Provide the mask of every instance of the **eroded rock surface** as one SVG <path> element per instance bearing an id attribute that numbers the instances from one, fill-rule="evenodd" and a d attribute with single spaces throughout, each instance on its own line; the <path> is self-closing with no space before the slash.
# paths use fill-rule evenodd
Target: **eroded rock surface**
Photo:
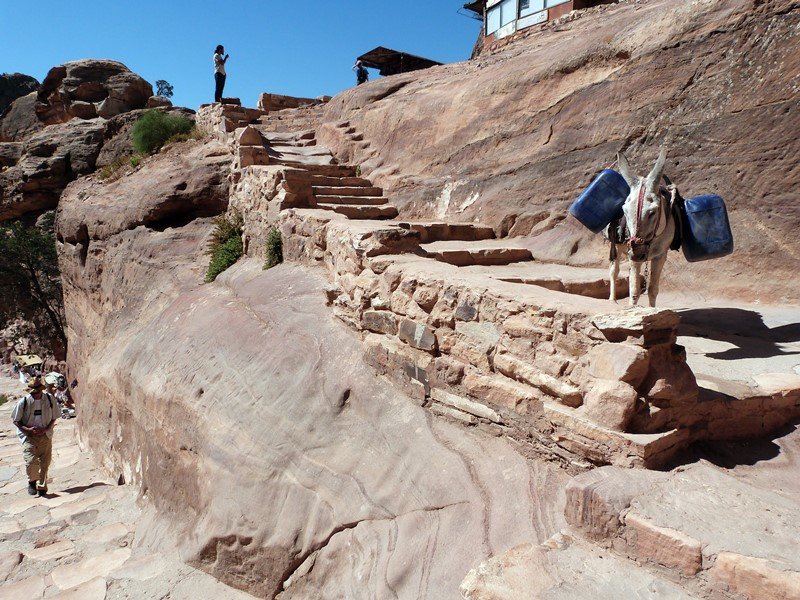
<path id="1" fill-rule="evenodd" d="M 36 90 L 39 84 L 37 80 L 31 76 L 18 73 L 5 73 L 0 75 L 0 114 L 17 99 L 30 93 Z"/>

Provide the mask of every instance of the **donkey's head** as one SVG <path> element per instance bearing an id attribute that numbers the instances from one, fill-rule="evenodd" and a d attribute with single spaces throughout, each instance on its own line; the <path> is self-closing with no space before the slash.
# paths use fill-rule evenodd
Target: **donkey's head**
<path id="1" fill-rule="evenodd" d="M 664 200 L 660 193 L 660 184 L 666 158 L 666 148 L 662 147 L 655 165 L 647 177 L 641 177 L 634 172 L 624 154 L 619 153 L 618 158 L 619 170 L 630 187 L 630 194 L 622 207 L 630 234 L 629 242 L 630 244 L 629 257 L 635 261 L 647 260 L 650 244 L 659 232 L 659 227 L 663 227 L 665 216 L 663 204 Z"/>

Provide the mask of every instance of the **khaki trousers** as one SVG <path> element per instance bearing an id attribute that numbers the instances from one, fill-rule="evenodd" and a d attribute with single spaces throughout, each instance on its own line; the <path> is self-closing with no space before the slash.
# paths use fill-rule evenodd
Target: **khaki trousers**
<path id="1" fill-rule="evenodd" d="M 52 453 L 52 439 L 46 435 L 41 436 L 28 436 L 26 441 L 23 445 L 23 455 L 26 465 L 27 476 L 29 481 L 37 481 L 37 489 L 46 489 L 48 472 L 51 461 Z"/>

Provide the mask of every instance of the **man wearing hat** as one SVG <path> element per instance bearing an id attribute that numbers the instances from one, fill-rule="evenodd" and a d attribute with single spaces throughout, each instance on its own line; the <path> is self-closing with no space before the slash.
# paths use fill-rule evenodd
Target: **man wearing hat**
<path id="1" fill-rule="evenodd" d="M 18 401 L 12 413 L 12 420 L 19 431 L 18 436 L 23 444 L 23 455 L 26 465 L 28 480 L 28 494 L 44 496 L 47 492 L 47 480 L 48 470 L 51 462 L 53 429 L 58 415 L 57 403 L 51 394 L 44 392 L 44 386 L 39 377 L 34 377 L 28 383 L 27 388 L 28 394 Z"/>

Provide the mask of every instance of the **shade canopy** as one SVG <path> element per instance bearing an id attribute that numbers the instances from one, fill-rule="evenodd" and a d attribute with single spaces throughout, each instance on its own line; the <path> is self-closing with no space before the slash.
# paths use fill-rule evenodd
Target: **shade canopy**
<path id="1" fill-rule="evenodd" d="M 25 367 L 35 365 L 41 365 L 44 361 L 37 355 L 31 354 L 33 355 L 20 355 L 16 357 L 15 361 L 19 367 Z"/>
<path id="2" fill-rule="evenodd" d="M 383 47 L 378 47 L 358 57 L 361 60 L 365 67 L 379 69 L 381 76 L 388 76 L 428 68 L 435 66 L 441 65 L 442 63 L 428 59 L 403 52 L 390 49 Z"/>

